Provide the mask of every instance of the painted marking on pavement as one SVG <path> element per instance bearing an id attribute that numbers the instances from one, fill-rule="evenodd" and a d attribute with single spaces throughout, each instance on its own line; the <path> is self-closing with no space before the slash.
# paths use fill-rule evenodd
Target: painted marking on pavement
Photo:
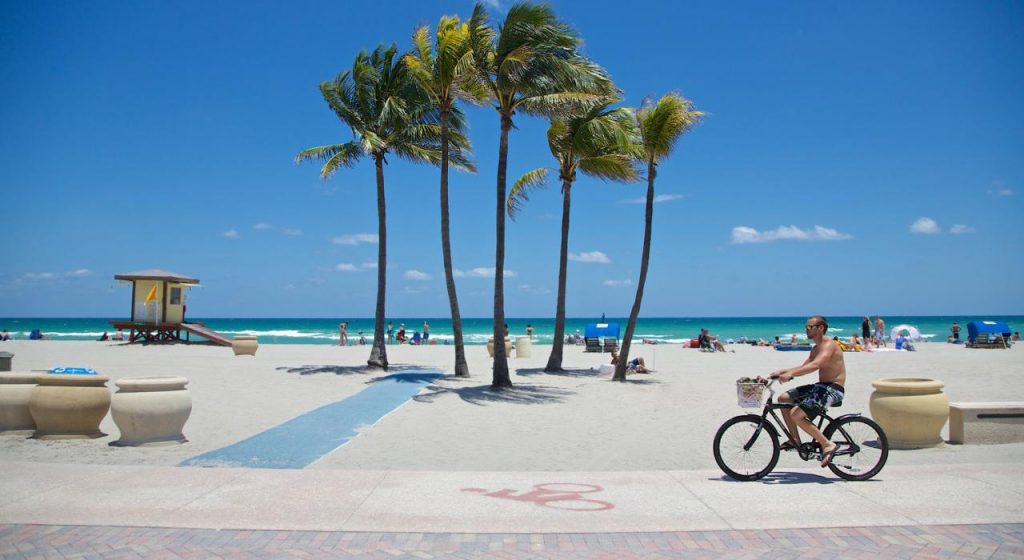
<path id="1" fill-rule="evenodd" d="M 424 387 L 442 376 L 441 372 L 429 370 L 405 370 L 382 378 L 358 393 L 340 401 L 323 406 L 251 437 L 226 447 L 208 452 L 183 461 L 179 466 L 302 469 L 357 436 L 357 428 L 372 424 L 413 397 Z"/>

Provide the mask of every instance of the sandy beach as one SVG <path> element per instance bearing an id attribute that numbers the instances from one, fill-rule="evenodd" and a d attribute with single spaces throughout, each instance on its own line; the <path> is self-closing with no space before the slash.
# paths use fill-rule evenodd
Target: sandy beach
<path id="1" fill-rule="evenodd" d="M 100 427 L 108 436 L 94 440 L 40 441 L 13 434 L 0 434 L 0 458 L 11 461 L 168 466 L 239 441 L 315 409 L 358 393 L 376 378 L 410 368 L 437 369 L 446 376 L 374 424 L 363 427 L 357 437 L 308 467 L 312 469 L 472 471 L 631 471 L 714 469 L 710 443 L 719 424 L 742 411 L 736 404 L 734 380 L 798 364 L 807 354 L 731 344 L 733 352 L 708 354 L 674 345 L 633 345 L 633 356 L 643 356 L 656 373 L 631 376 L 626 384 L 616 383 L 596 371 L 609 355 L 583 352 L 583 347 L 566 347 L 564 363 L 567 372 L 556 376 L 542 372 L 550 347 L 534 346 L 531 357 L 509 359 L 515 390 L 490 392 L 490 360 L 483 345 L 466 347 L 472 376 L 462 380 L 450 376 L 453 346 L 388 346 L 390 372 L 370 371 L 363 367 L 370 348 L 317 345 L 263 345 L 256 356 L 234 356 L 229 348 L 195 344 L 145 346 L 102 342 L 13 341 L 0 348 L 15 354 L 13 371 L 41 370 L 61 366 L 87 366 L 111 378 L 110 389 L 121 378 L 175 375 L 188 378 L 194 409 L 184 431 L 187 444 L 139 448 L 109 446 L 120 434 L 109 413 Z M 841 412 L 867 412 L 872 380 L 889 377 L 925 377 L 943 380 L 950 401 L 1024 401 L 1024 355 L 1021 348 L 982 351 L 933 342 L 919 345 L 919 352 L 847 353 L 847 397 Z M 997 445 L 944 445 L 931 449 L 891 452 L 889 465 L 1024 462 L 1024 443 Z M 798 459 L 784 456 L 779 467 L 807 466 Z"/>

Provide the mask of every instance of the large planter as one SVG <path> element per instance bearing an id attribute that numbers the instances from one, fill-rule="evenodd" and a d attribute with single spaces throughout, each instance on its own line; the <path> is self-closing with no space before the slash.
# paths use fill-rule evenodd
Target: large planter
<path id="1" fill-rule="evenodd" d="M 111 399 L 110 391 L 106 386 L 109 377 L 99 375 L 61 374 L 42 374 L 37 377 L 38 385 L 32 389 L 29 407 L 37 428 L 32 437 L 38 439 L 84 439 L 101 437 L 106 435 L 99 430 L 99 425 L 109 410 Z"/>
<path id="2" fill-rule="evenodd" d="M 530 337 L 526 336 L 516 338 L 516 358 L 527 358 L 531 357 L 532 341 Z"/>
<path id="3" fill-rule="evenodd" d="M 182 443 L 187 441 L 182 432 L 183 427 L 188 419 L 192 408 L 191 396 L 185 386 L 189 381 L 183 377 L 151 377 L 147 378 L 127 378 L 116 381 L 119 390 L 113 395 L 111 413 L 114 421 L 121 433 L 121 438 L 109 445 L 122 446 L 146 446 Z"/>
<path id="4" fill-rule="evenodd" d="M 237 336 L 233 338 L 232 347 L 235 355 L 255 355 L 258 348 L 258 341 L 256 336 Z"/>
<path id="5" fill-rule="evenodd" d="M 512 352 L 512 342 L 510 338 L 506 336 L 505 341 L 505 352 L 506 358 L 510 357 Z M 491 358 L 494 354 L 494 341 L 493 337 L 489 337 L 488 341 L 487 346 L 488 353 Z"/>
<path id="6" fill-rule="evenodd" d="M 35 430 L 36 426 L 30 412 L 29 405 L 32 391 L 37 383 L 38 374 L 15 372 L 0 373 L 0 432 L 6 433 L 17 432 L 30 432 Z"/>
<path id="7" fill-rule="evenodd" d="M 942 390 L 944 383 L 938 380 L 919 378 L 892 378 L 878 380 L 873 383 L 874 390 L 869 403 L 872 417 L 885 430 L 891 449 L 911 449 L 936 446 L 943 443 L 940 433 L 949 416 L 949 400 Z"/>

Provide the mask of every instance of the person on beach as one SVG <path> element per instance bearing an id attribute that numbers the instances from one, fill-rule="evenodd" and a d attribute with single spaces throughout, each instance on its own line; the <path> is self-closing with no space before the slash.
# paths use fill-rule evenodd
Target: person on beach
<path id="1" fill-rule="evenodd" d="M 955 344 L 959 339 L 959 335 L 961 329 L 957 322 L 954 321 L 951 327 L 952 339 Z"/>
<path id="2" fill-rule="evenodd" d="M 875 336 L 878 340 L 881 346 L 885 346 L 885 323 L 880 316 L 876 316 L 875 323 Z"/>
<path id="3" fill-rule="evenodd" d="M 345 346 L 347 342 L 347 322 L 343 322 L 339 324 L 339 346 Z"/>
<path id="4" fill-rule="evenodd" d="M 1012 336 L 1011 340 L 1014 341 L 1020 341 L 1021 339 L 1019 332 L 1020 331 L 1015 331 Z"/>
<path id="5" fill-rule="evenodd" d="M 126 338 L 124 338 L 124 334 L 122 329 L 117 329 L 113 337 L 113 340 L 118 341 L 122 341 Z"/>
<path id="6" fill-rule="evenodd" d="M 3 330 L 0 334 L 0 341 L 7 341 L 11 340 L 10 335 L 7 329 L 3 329 Z"/>
<path id="7" fill-rule="evenodd" d="M 406 342 L 407 338 L 404 326 L 404 324 L 400 324 L 397 333 L 396 337 L 398 344 L 402 344 Z"/>
<path id="8" fill-rule="evenodd" d="M 781 445 L 783 450 L 799 449 L 801 443 L 798 427 L 816 440 L 821 448 L 821 466 L 826 467 L 830 462 L 837 448 L 836 444 L 827 439 L 813 423 L 813 419 L 818 415 L 826 412 L 828 407 L 841 402 L 844 397 L 846 373 L 843 353 L 836 343 L 826 336 L 828 325 L 827 318 L 816 314 L 808 319 L 805 327 L 808 337 L 815 343 L 806 361 L 801 366 L 781 369 L 771 373 L 770 377 L 785 383 L 800 375 L 818 372 L 818 383 L 801 386 L 779 395 L 778 403 L 796 404 L 782 416 L 794 440 Z"/>
<path id="9" fill-rule="evenodd" d="M 870 320 L 868 316 L 864 316 L 861 327 L 861 335 L 866 345 L 870 342 L 871 338 L 871 331 Z"/>
<path id="10" fill-rule="evenodd" d="M 647 368 L 643 357 L 637 357 L 627 363 L 627 372 L 644 373 L 649 373 L 652 371 Z M 611 364 L 614 365 L 618 363 L 619 359 L 617 353 L 613 351 L 611 354 Z"/>
<path id="11" fill-rule="evenodd" d="M 429 325 L 427 321 L 424 321 L 423 326 L 423 333 L 422 338 L 423 344 L 428 344 L 429 334 Z"/>
<path id="12" fill-rule="evenodd" d="M 104 331 L 98 341 L 108 341 L 110 338 L 107 331 Z"/>
<path id="13" fill-rule="evenodd" d="M 531 324 L 527 324 L 526 329 L 526 333 L 528 337 L 532 340 L 533 336 L 533 328 Z"/>
<path id="14" fill-rule="evenodd" d="M 394 331 L 393 322 L 389 321 L 387 326 L 387 330 L 388 344 L 394 344 Z"/>

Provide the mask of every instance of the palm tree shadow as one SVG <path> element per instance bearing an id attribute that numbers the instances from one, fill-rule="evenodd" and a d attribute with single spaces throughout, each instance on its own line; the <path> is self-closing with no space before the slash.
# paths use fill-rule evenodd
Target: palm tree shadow
<path id="1" fill-rule="evenodd" d="M 570 377 L 595 377 L 599 375 L 598 370 L 587 368 L 563 368 L 563 370 L 558 372 L 548 372 L 541 368 L 521 368 L 516 370 L 516 374 L 520 376 L 550 375 Z"/>
<path id="2" fill-rule="evenodd" d="M 331 374 L 340 375 L 353 375 L 357 374 L 366 375 L 374 371 L 365 365 L 352 366 L 330 365 L 303 365 L 301 366 L 286 366 L 275 368 L 279 371 L 284 371 L 288 373 L 297 373 L 301 375 Z"/>
<path id="3" fill-rule="evenodd" d="M 330 374 L 341 375 L 352 375 L 357 374 L 366 375 L 378 373 L 391 374 L 405 370 L 426 370 L 437 371 L 437 368 L 433 368 L 411 364 L 395 364 L 391 363 L 387 371 L 372 368 L 365 364 L 351 366 L 329 365 L 318 365 L 288 366 L 275 368 L 279 371 L 285 371 L 288 373 L 297 373 L 301 375 Z M 380 379 L 374 379 L 369 382 L 374 382 Z"/>
<path id="4" fill-rule="evenodd" d="M 569 390 L 539 385 L 517 385 L 509 389 L 493 390 L 490 385 L 484 385 L 468 387 L 444 387 L 437 385 L 432 385 L 426 388 L 429 392 L 418 395 L 412 398 L 420 402 L 432 402 L 440 396 L 447 394 L 454 394 L 469 404 L 484 406 L 489 403 L 506 403 L 528 405 L 558 403 L 564 402 L 567 397 L 576 393 Z"/>

